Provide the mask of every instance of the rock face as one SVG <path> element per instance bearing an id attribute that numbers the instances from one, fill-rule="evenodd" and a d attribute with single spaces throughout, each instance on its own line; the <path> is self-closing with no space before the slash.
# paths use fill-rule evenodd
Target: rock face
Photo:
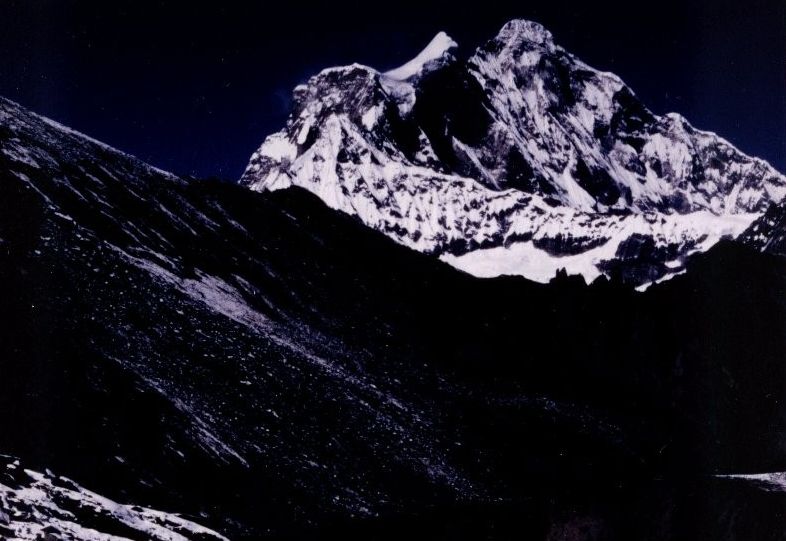
<path id="1" fill-rule="evenodd" d="M 363 223 L 412 248 L 438 257 L 478 276 L 517 274 L 545 283 L 561 268 L 590 280 L 601 274 L 617 273 L 638 286 L 681 271 L 689 254 L 704 251 L 724 236 L 737 236 L 772 203 L 786 195 L 786 179 L 765 162 L 746 155 L 715 134 L 699 131 L 677 114 L 658 116 L 649 111 L 617 76 L 591 68 L 559 46 L 548 31 L 536 23 L 515 19 L 467 59 L 456 58 L 456 43 L 441 32 L 420 55 L 400 68 L 384 73 L 359 65 L 326 69 L 294 90 L 295 107 L 284 129 L 268 137 L 252 158 L 240 182 L 257 191 L 300 186 L 316 194 L 328 205 L 358 217 Z"/>

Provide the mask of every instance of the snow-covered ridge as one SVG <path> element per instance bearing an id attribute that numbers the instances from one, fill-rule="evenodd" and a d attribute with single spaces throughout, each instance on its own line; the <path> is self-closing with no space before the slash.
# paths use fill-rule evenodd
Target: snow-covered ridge
<path id="1" fill-rule="evenodd" d="M 742 481 L 748 482 L 759 487 L 763 490 L 771 492 L 786 492 L 786 472 L 768 472 L 770 473 L 748 474 L 735 474 L 717 475 L 716 477 L 720 479 L 724 479 Z"/>
<path id="2" fill-rule="evenodd" d="M 440 60 L 452 49 L 458 47 L 458 44 L 449 36 L 444 32 L 439 32 L 425 48 L 413 59 L 401 66 L 385 73 L 386 77 L 399 80 L 406 80 L 422 73 L 425 67 L 428 63 Z"/>
<path id="3" fill-rule="evenodd" d="M 311 190 L 332 207 L 357 216 L 362 222 L 417 250 L 439 255 L 447 262 L 479 276 L 517 274 L 545 282 L 555 268 L 566 268 L 592 279 L 601 274 L 622 273 L 624 279 L 640 285 L 680 272 L 690 254 L 707 249 L 721 238 L 738 235 L 773 202 L 786 196 L 786 178 L 761 160 L 747 156 L 713 133 L 697 130 L 678 114 L 658 116 L 649 111 L 616 75 L 591 68 L 556 44 L 551 33 L 538 23 L 514 19 L 465 61 L 451 55 L 455 42 L 441 33 L 412 61 L 388 74 L 360 65 L 325 70 L 295 90 L 295 108 L 284 130 L 269 137 L 252 157 L 240 182 L 255 190 L 280 189 L 295 185 Z"/>

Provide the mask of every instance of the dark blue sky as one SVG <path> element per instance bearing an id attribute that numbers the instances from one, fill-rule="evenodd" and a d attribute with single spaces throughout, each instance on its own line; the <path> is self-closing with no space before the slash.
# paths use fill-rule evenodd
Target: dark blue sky
<path id="1" fill-rule="evenodd" d="M 143 1 L 3 0 L 0 4 L 0 94 L 175 173 L 236 179 L 265 135 L 281 128 L 288 112 L 290 88 L 324 67 L 358 61 L 384 70 L 402 63 L 417 53 L 439 29 L 447 31 L 467 55 L 510 18 L 521 17 L 540 21 L 555 33 L 556 40 L 591 65 L 618 73 L 656 113 L 679 111 L 698 127 L 716 131 L 746 152 L 761 156 L 786 172 L 786 3 L 781 0 L 737 2 L 718 0 L 639 2 L 533 0 L 513 2 L 400 1 L 266 2 L 217 2 Z"/>

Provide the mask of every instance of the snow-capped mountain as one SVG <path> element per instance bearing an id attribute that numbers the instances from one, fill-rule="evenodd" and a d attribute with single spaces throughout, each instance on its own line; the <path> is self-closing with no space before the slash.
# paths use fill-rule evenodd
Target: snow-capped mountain
<path id="1" fill-rule="evenodd" d="M 705 250 L 724 237 L 738 235 L 773 202 L 786 195 L 786 179 L 764 161 L 747 156 L 717 135 L 697 130 L 678 114 L 654 115 L 617 76 L 591 68 L 556 44 L 550 33 L 537 23 L 515 19 L 466 59 L 457 58 L 455 41 L 440 32 L 421 54 L 399 68 L 383 73 L 360 64 L 326 69 L 294 90 L 294 109 L 284 129 L 268 137 L 252 158 L 240 182 L 258 191 L 300 186 L 314 193 L 330 206 L 358 217 L 363 223 L 414 249 L 438 256 L 451 264 L 481 277 L 515 273 L 545 283 L 561 268 L 591 280 L 601 274 L 619 273 L 630 282 L 643 284 L 680 272 L 690 254 Z"/>

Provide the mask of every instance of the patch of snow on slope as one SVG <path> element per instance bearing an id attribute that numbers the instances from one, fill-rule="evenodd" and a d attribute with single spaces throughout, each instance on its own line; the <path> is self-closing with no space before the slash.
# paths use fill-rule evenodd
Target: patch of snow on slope
<path id="1" fill-rule="evenodd" d="M 50 537 L 84 541 L 105 541 L 124 540 L 130 538 L 101 532 L 85 525 L 111 525 L 114 533 L 127 530 L 130 537 L 162 541 L 186 541 L 190 539 L 219 540 L 227 541 L 225 537 L 214 531 L 174 514 L 135 505 L 121 504 L 86 489 L 66 478 L 21 468 L 18 460 L 3 456 L 4 471 L 0 471 L 0 501 L 2 508 L 0 515 L 0 533 L 18 540 L 36 540 Z"/>

